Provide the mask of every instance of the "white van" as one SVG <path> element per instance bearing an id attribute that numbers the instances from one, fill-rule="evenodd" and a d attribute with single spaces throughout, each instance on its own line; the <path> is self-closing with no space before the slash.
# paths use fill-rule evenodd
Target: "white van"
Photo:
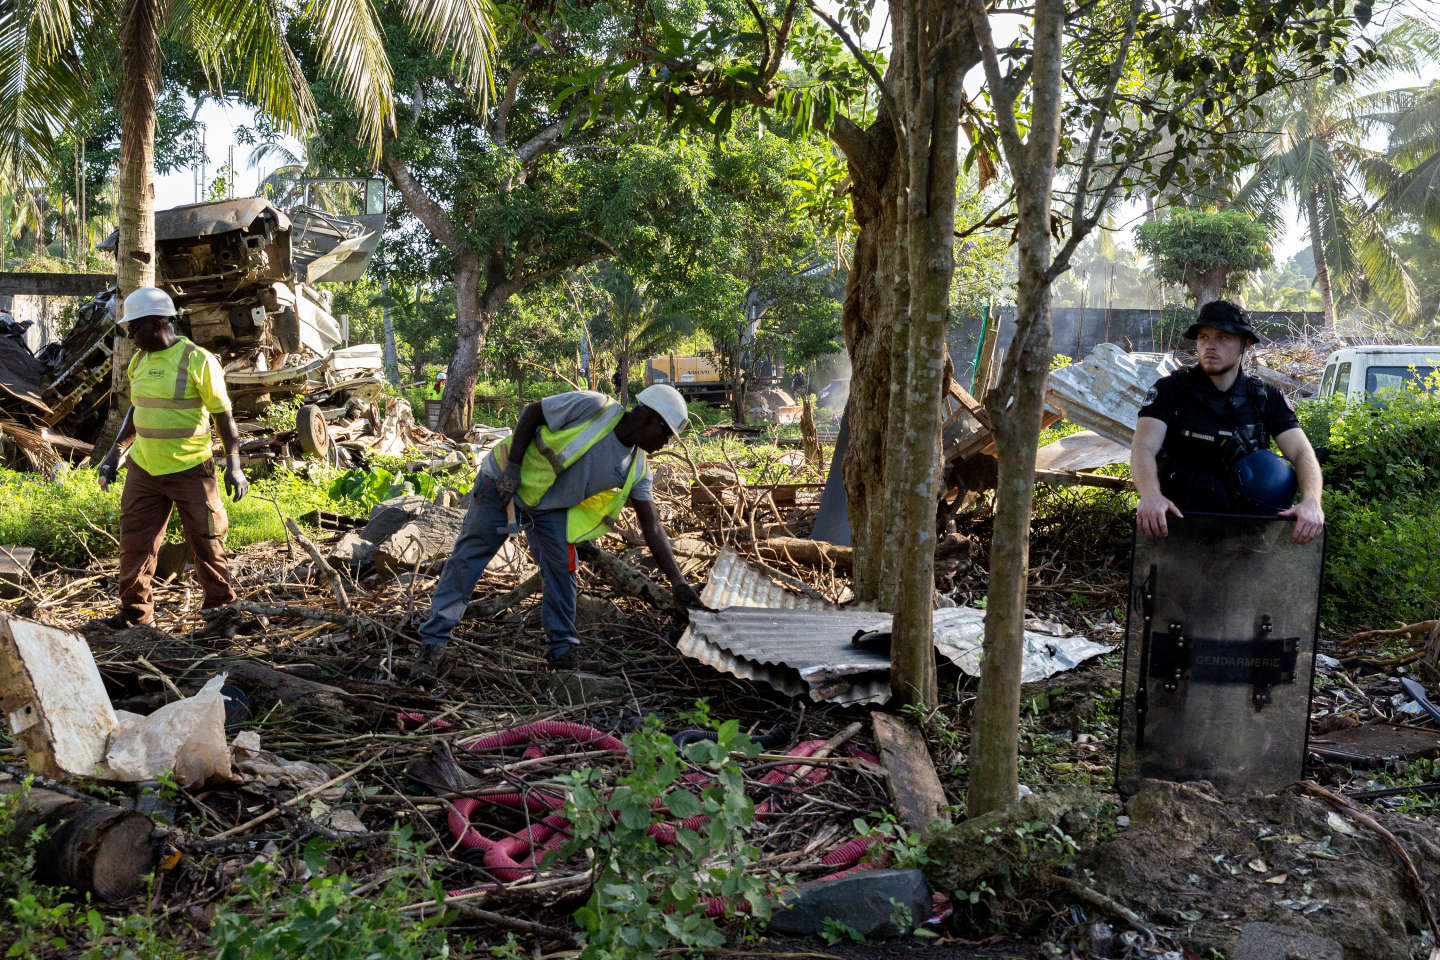
<path id="1" fill-rule="evenodd" d="M 1394 346 L 1361 346 L 1339 350 L 1328 356 L 1318 397 L 1342 396 L 1348 401 L 1359 401 L 1384 389 L 1402 387 L 1407 383 L 1424 381 L 1440 367 L 1440 346 L 1398 345 Z"/>

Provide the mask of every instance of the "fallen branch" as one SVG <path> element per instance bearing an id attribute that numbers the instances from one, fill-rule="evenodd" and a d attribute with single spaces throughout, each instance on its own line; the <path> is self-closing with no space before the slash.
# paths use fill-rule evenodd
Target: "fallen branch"
<path id="1" fill-rule="evenodd" d="M 1127 923 L 1146 934 L 1153 942 L 1156 938 L 1155 934 L 1139 914 L 1115 900 L 1087 886 L 1072 878 L 1064 877 L 1054 877 L 1055 881 L 1060 887 L 1079 899 Z"/>
<path id="2" fill-rule="evenodd" d="M 1430 898 L 1429 889 L 1419 872 L 1413 860 L 1400 842 L 1393 834 L 1370 815 L 1346 799 L 1333 793 L 1311 780 L 1303 780 L 1296 783 L 1299 788 L 1322 798 L 1380 836 L 1385 843 L 1402 862 L 1415 888 L 1423 914 L 1432 937 L 1432 941 L 1440 945 L 1440 924 Z"/>
<path id="3" fill-rule="evenodd" d="M 540 591 L 543 585 L 542 573 L 537 571 L 505 594 L 495 598 L 472 602 L 468 605 L 463 618 L 489 618 L 507 610 Z"/>
<path id="4" fill-rule="evenodd" d="M 377 754 L 348 771 L 325 782 L 300 793 L 279 805 L 254 818 L 207 839 L 211 843 L 223 840 L 244 832 L 276 816 L 285 808 L 293 806 L 313 796 L 331 788 L 356 775 L 376 762 L 381 755 Z"/>
<path id="5" fill-rule="evenodd" d="M 314 542 L 304 535 L 299 526 L 293 519 L 286 517 L 285 526 L 311 557 L 314 569 L 326 579 L 332 590 L 342 611 L 350 611 L 351 605 L 349 597 L 339 573 L 327 561 Z"/>
<path id="6" fill-rule="evenodd" d="M 849 547 L 839 546 L 820 541 L 789 537 L 771 537 L 757 540 L 753 543 L 757 550 L 767 550 L 779 556 L 787 556 L 796 561 L 812 564 L 833 563 L 838 567 L 851 568 L 853 560 L 853 550 Z"/>
<path id="7" fill-rule="evenodd" d="M 549 939 L 572 945 L 579 945 L 580 941 L 569 931 L 539 923 L 511 917 L 481 908 L 468 902 L 454 902 L 447 900 L 444 905 L 451 906 L 463 915 L 469 918 L 494 924 L 508 929 Z"/>
<path id="8" fill-rule="evenodd" d="M 1374 638 L 1406 635 L 1427 634 L 1433 631 L 1440 630 L 1440 619 L 1433 619 L 1404 625 L 1395 628 L 1375 629 L 1360 632 L 1351 636 L 1342 643 L 1346 646 L 1354 646 Z"/>
<path id="9" fill-rule="evenodd" d="M 671 592 L 656 583 L 642 571 L 617 557 L 591 544 L 577 544 L 576 549 L 579 556 L 583 559 L 598 573 L 623 593 L 642 599 L 658 609 L 668 612 L 674 612 L 678 609 Z"/>

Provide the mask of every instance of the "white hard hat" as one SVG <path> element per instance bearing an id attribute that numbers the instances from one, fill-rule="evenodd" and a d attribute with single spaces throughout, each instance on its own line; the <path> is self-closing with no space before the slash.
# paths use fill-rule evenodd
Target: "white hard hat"
<path id="1" fill-rule="evenodd" d="M 140 317 L 151 316 L 176 317 L 177 313 L 173 300 L 166 292 L 156 287 L 138 287 L 125 298 L 121 317 L 117 322 L 123 324 Z"/>
<path id="2" fill-rule="evenodd" d="M 654 384 L 639 392 L 636 396 L 637 402 L 646 406 L 660 414 L 677 438 L 686 425 L 688 418 L 688 410 L 683 396 L 673 387 L 667 384 Z"/>
<path id="3" fill-rule="evenodd" d="M 440 370 L 436 375 L 436 379 L 439 380 L 447 379 L 447 374 L 445 370 Z"/>

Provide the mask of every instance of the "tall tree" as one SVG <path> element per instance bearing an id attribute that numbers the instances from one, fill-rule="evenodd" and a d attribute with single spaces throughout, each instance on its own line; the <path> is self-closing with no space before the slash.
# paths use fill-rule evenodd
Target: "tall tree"
<path id="1" fill-rule="evenodd" d="M 590 323 L 590 334 L 596 350 L 607 355 L 619 376 L 618 399 L 628 407 L 630 400 L 630 371 L 636 361 L 668 350 L 693 331 L 694 325 L 687 315 L 674 310 L 667 304 L 647 295 L 647 284 L 612 266 L 602 265 L 596 272 L 595 280 L 605 293 L 605 301 L 600 314 Z"/>
<path id="2" fill-rule="evenodd" d="M 1180 209 L 1166 217 L 1138 225 L 1135 232 L 1140 251 L 1150 257 L 1155 274 L 1163 283 L 1184 285 L 1197 306 L 1219 299 L 1225 291 L 1239 288 L 1251 273 L 1269 267 L 1273 262 L 1270 244 L 1270 229 L 1241 210 L 1211 211 Z"/>
<path id="3" fill-rule="evenodd" d="M 155 279 L 154 184 L 154 141 L 157 96 L 161 85 L 161 37 L 177 41 L 192 53 L 211 85 L 225 95 L 242 96 L 292 131 L 304 131 L 313 123 L 315 110 L 310 91 L 286 37 L 280 11 L 268 0 L 195 0 L 171 6 L 159 0 L 17 0 L 0 12 L 0 121 L 0 156 L 0 166 L 32 174 L 46 158 L 65 117 L 91 97 L 90 77 L 108 70 L 117 74 L 120 119 L 118 283 L 122 297 L 137 286 L 152 285 Z M 393 76 L 383 46 L 384 29 L 374 6 L 321 0 L 298 10 L 291 23 L 313 41 L 322 71 L 357 115 L 360 142 L 377 158 L 384 133 L 393 126 Z M 489 91 L 493 17 L 488 0 L 412 0 L 392 11 L 429 49 L 451 51 L 460 84 L 471 99 L 483 100 Z M 131 343 L 121 337 L 115 346 L 116 397 L 129 396 L 122 374 Z"/>

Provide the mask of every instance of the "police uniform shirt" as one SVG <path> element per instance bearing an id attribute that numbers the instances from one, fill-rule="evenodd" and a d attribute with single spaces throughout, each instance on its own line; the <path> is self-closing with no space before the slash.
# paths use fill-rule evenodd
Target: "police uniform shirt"
<path id="1" fill-rule="evenodd" d="M 1267 448 L 1270 440 L 1300 424 L 1285 395 L 1257 377 L 1240 374 L 1227 392 L 1218 390 L 1205 371 L 1195 364 L 1163 377 L 1152 387 L 1138 416 L 1160 420 L 1168 426 L 1159 456 L 1161 488 L 1168 498 L 1190 499 L 1192 509 L 1222 507 L 1214 502 L 1197 502 L 1178 489 L 1174 473 L 1187 470 L 1212 477 L 1222 485 L 1236 458 L 1253 450 Z M 1236 432 L 1251 424 L 1259 424 L 1264 430 L 1255 447 L 1237 450 Z"/>

